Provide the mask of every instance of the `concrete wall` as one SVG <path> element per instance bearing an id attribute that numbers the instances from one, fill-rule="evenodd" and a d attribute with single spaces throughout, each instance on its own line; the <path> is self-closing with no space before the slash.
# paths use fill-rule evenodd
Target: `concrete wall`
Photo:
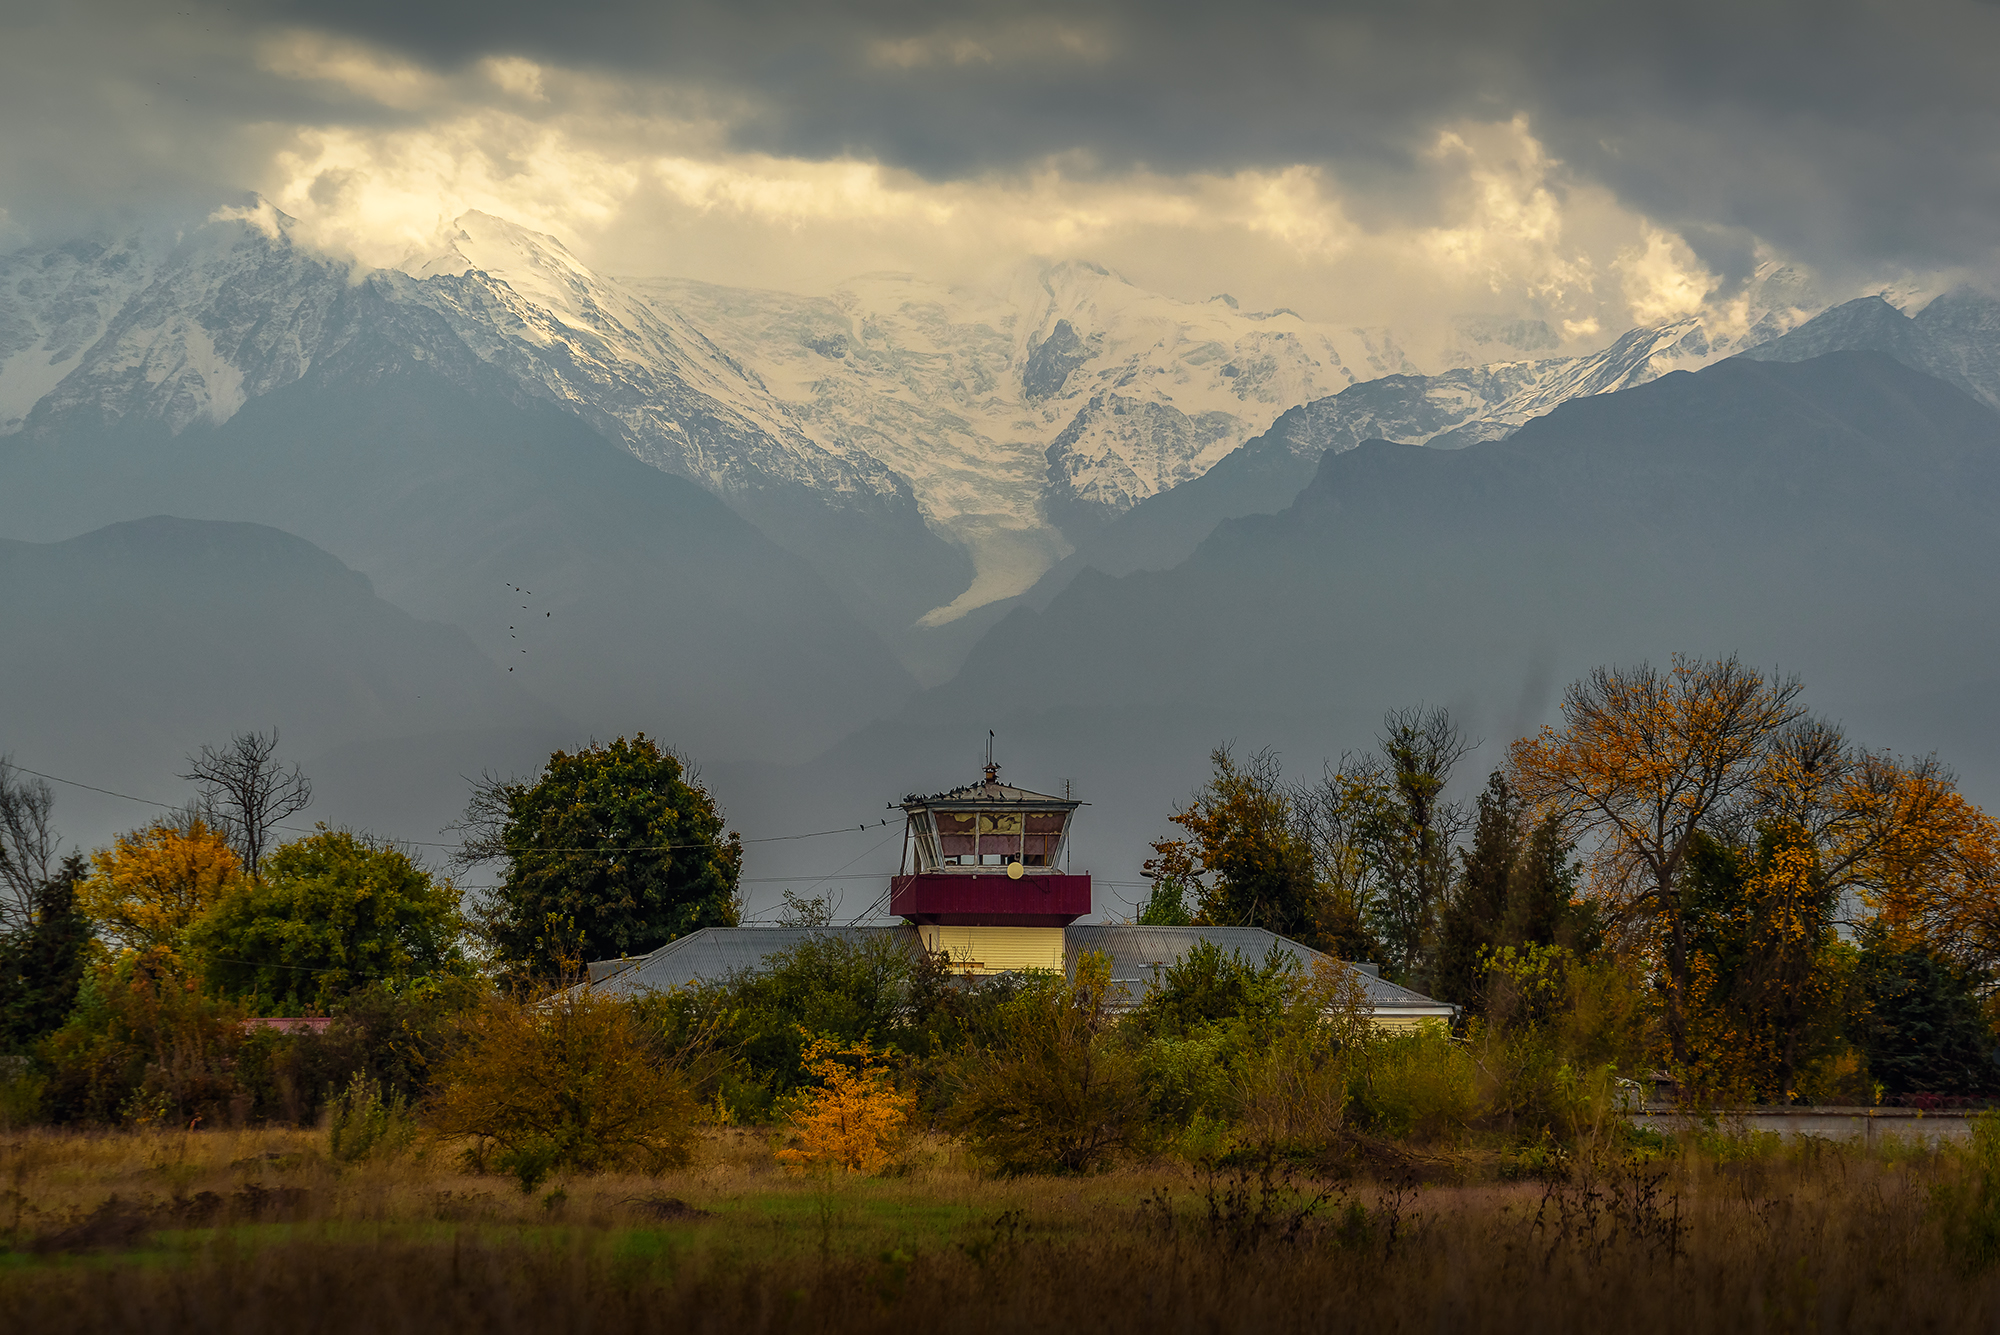
<path id="1" fill-rule="evenodd" d="M 1809 1137 L 1874 1144 L 1891 1138 L 1928 1144 L 1969 1140 L 1976 1112 L 1954 1110 L 1926 1112 L 1913 1109 L 1866 1107 L 1796 1107 L 1719 1110 L 1714 1114 L 1718 1130 L 1737 1135 L 1774 1133 L 1787 1140 Z M 1633 1124 L 1671 1134 L 1697 1128 L 1707 1121 L 1703 1115 L 1686 1113 L 1670 1107 L 1649 1105 L 1627 1113 Z"/>

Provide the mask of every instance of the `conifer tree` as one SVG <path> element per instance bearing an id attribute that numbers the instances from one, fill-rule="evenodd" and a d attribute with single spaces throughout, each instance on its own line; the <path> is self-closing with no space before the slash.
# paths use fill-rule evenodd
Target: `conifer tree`
<path id="1" fill-rule="evenodd" d="M 1477 800 L 1472 845 L 1462 853 L 1458 883 L 1442 914 L 1434 972 L 1435 995 L 1479 1013 L 1484 1009 L 1485 990 L 1481 951 L 1501 945 L 1510 905 L 1510 882 L 1522 845 L 1522 808 L 1502 772 L 1495 770 Z"/>

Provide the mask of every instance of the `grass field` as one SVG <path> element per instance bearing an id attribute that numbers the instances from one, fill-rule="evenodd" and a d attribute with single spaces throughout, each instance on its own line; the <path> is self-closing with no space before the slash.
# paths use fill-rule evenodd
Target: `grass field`
<path id="1" fill-rule="evenodd" d="M 0 1308 L 9 1331 L 464 1331 L 1341 1330 L 1896 1331 L 2000 1329 L 2000 1272 L 1982 1268 L 1976 1164 L 1962 1152 L 1753 1147 L 1723 1142 L 1637 1157 L 1583 1156 L 1540 1178 L 1505 1179 L 1494 1164 L 1442 1157 L 1327 1178 L 1270 1164 L 1207 1172 L 1177 1165 L 1133 1166 L 1093 1177 L 998 1180 L 976 1174 L 948 1142 L 918 1142 L 894 1176 L 806 1178 L 777 1169 L 761 1132 L 710 1131 L 690 1167 L 661 1177 L 561 1176 L 524 1195 L 510 1178 L 466 1174 L 451 1147 L 412 1145 L 394 1158 L 346 1165 L 329 1158 L 325 1134 L 269 1130 L 237 1132 L 13 1133 L 0 1140 Z"/>

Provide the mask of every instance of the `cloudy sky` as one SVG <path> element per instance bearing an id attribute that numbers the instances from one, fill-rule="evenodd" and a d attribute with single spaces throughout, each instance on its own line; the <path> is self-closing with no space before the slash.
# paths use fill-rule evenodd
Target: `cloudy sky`
<path id="1" fill-rule="evenodd" d="M 1094 258 L 1157 290 L 1370 323 L 1443 313 L 1540 314 L 1581 341 L 1727 299 L 1763 257 L 1807 264 L 1839 295 L 1884 283 L 1992 272 L 2000 246 L 2000 3 L 1960 0 L 1883 3 L 1366 3 L 829 3 L 647 0 L 579 6 L 497 0 L 277 0 L 261 3 L 0 0 L 0 241 L 11 247 L 134 221 L 197 219 L 243 189 L 263 192 L 326 244 L 387 264 L 433 245 L 444 220 L 478 207 L 560 234 L 600 270 L 821 290 L 851 273 L 888 267 L 965 280 L 1028 256 Z"/>

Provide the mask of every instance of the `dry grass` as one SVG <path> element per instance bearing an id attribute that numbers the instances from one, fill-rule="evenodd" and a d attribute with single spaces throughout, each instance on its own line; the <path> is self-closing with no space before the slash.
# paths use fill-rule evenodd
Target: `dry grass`
<path id="1" fill-rule="evenodd" d="M 1468 1170 L 1457 1185 L 1414 1186 L 1411 1180 L 1319 1182 L 1253 1173 L 1211 1179 L 1165 1164 L 1079 1179 L 996 1180 L 975 1175 L 948 1142 L 919 1141 L 898 1177 L 806 1178 L 776 1167 L 768 1132 L 709 1132 L 690 1166 L 659 1177 L 559 1176 L 527 1196 L 509 1179 L 465 1173 L 451 1147 L 431 1144 L 388 1161 L 343 1166 L 325 1155 L 325 1135 L 290 1131 L 84 1134 L 35 1130 L 0 1139 L 0 1304 L 10 1330 L 282 1331 L 684 1331 L 1121 1330 L 1404 1330 L 1837 1331 L 2000 1329 L 2000 1275 L 1967 1275 L 1942 1256 L 1929 1191 L 1961 1169 L 1950 1153 L 1873 1156 L 1828 1147 L 1739 1159 L 1697 1153 L 1641 1166 L 1585 1165 L 1562 1183 L 1484 1181 Z"/>

